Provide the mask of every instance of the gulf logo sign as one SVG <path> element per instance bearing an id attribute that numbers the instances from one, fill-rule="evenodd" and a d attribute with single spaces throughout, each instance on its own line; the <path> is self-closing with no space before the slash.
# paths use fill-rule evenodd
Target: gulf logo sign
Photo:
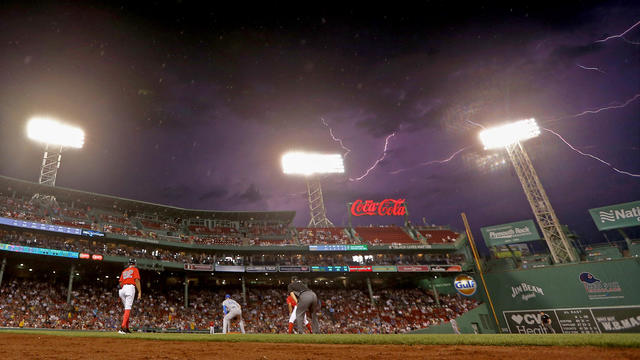
<path id="1" fill-rule="evenodd" d="M 456 277 L 454 281 L 454 286 L 457 291 L 462 295 L 467 296 L 471 296 L 475 294 L 477 290 L 477 284 L 475 280 L 471 276 L 462 274 Z"/>

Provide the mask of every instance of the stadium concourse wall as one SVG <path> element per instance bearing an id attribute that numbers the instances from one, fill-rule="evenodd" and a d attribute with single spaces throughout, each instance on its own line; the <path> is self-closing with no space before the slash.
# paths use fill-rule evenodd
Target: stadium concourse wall
<path id="1" fill-rule="evenodd" d="M 486 273 L 485 278 L 502 332 L 529 334 L 548 332 L 541 324 L 539 311 L 543 311 L 550 316 L 555 333 L 640 333 L 640 258 L 633 257 L 614 260 L 586 262 L 542 267 L 531 269 Z"/>
<path id="2" fill-rule="evenodd" d="M 459 330 L 463 334 L 472 334 L 476 333 L 485 334 L 493 334 L 497 333 L 495 326 L 492 322 L 493 321 L 490 315 L 490 309 L 485 302 L 477 307 L 467 312 L 455 319 Z M 418 330 L 411 332 L 414 334 L 455 334 L 451 322 L 447 322 L 445 323 Z"/>

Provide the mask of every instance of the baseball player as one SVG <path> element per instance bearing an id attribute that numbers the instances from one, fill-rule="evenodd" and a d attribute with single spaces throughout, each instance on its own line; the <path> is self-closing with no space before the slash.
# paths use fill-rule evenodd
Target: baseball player
<path id="1" fill-rule="evenodd" d="M 540 310 L 539 316 L 540 314 L 540 320 L 545 329 L 546 329 L 548 333 L 554 334 L 556 333 L 554 329 L 551 324 L 552 324 L 552 322 L 551 317 L 547 314 L 541 311 Z"/>
<path id="2" fill-rule="evenodd" d="M 312 333 L 319 334 L 319 326 L 317 317 L 317 313 L 320 309 L 317 297 L 318 296 L 304 284 L 295 277 L 293 277 L 291 282 L 288 287 L 288 291 L 290 295 L 297 304 L 296 313 L 296 324 L 299 335 L 304 333 L 303 322 L 305 312 L 310 311 L 311 315 Z"/>
<path id="3" fill-rule="evenodd" d="M 222 304 L 223 306 L 223 311 L 225 315 L 223 319 L 223 334 L 227 334 L 229 327 L 229 323 L 233 318 L 239 317 L 239 322 L 240 328 L 242 333 L 245 334 L 244 323 L 242 316 L 242 312 L 241 307 L 235 300 L 231 299 L 231 295 L 227 294 Z"/>
<path id="4" fill-rule="evenodd" d="M 211 334 L 215 334 L 215 326 L 214 321 L 210 321 L 209 325 L 210 333 Z"/>
<path id="5" fill-rule="evenodd" d="M 138 293 L 138 300 L 141 300 L 141 287 L 139 271 L 135 266 L 137 260 L 130 258 L 128 263 L 128 267 L 122 271 L 119 281 L 120 285 L 119 296 L 123 303 L 124 307 L 124 312 L 122 324 L 119 333 L 122 334 L 130 333 L 129 326 L 129 319 L 131 310 L 135 295 L 136 289 Z"/>
<path id="6" fill-rule="evenodd" d="M 289 311 L 290 316 L 288 326 L 288 334 L 292 334 L 293 330 L 294 322 L 296 318 L 297 304 L 297 303 L 291 295 L 290 294 L 287 298 L 287 303 Z M 305 328 L 306 326 L 310 333 L 313 333 L 312 330 L 311 326 L 307 318 L 306 313 L 304 315 L 304 322 Z"/>

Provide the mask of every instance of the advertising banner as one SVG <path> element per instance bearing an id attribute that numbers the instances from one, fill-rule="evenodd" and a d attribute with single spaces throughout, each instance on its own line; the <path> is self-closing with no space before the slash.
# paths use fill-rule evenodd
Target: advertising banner
<path id="1" fill-rule="evenodd" d="M 508 311 L 503 312 L 506 322 L 511 333 L 526 334 L 546 334 L 550 332 L 542 325 L 540 310 L 550 316 L 552 329 L 557 333 L 640 333 L 640 306 L 621 306 L 619 307 L 605 307 L 579 308 Z"/>
<path id="2" fill-rule="evenodd" d="M 348 266 L 349 272 L 372 272 L 372 266 Z"/>
<path id="3" fill-rule="evenodd" d="M 309 266 L 279 266 L 279 272 L 309 272 L 310 268 Z"/>
<path id="4" fill-rule="evenodd" d="M 77 252 L 58 250 L 54 249 L 41 248 L 22 246 L 7 244 L 0 243 L 0 250 L 15 252 L 32 254 L 39 255 L 56 256 L 60 257 L 75 258 L 79 258 L 79 253 Z"/>
<path id="5" fill-rule="evenodd" d="M 427 244 L 395 244 L 387 246 L 389 249 L 400 250 L 410 250 L 417 249 L 415 250 L 424 249 L 431 249 L 433 245 Z"/>
<path id="6" fill-rule="evenodd" d="M 28 221 L 19 220 L 10 218 L 0 217 L 0 224 L 23 228 L 28 228 L 28 229 L 48 231 L 69 234 L 78 235 L 82 235 L 82 229 L 78 228 L 52 224 L 47 224 Z"/>
<path id="7" fill-rule="evenodd" d="M 362 244 L 364 245 L 309 245 L 309 251 L 367 251 L 369 246 Z"/>
<path id="8" fill-rule="evenodd" d="M 405 216 L 406 210 L 405 199 L 386 199 L 379 202 L 376 202 L 372 200 L 362 200 L 358 199 L 353 202 L 351 208 L 351 214 L 354 216 L 361 216 L 365 215 L 372 216 Z"/>
<path id="9" fill-rule="evenodd" d="M 95 237 L 93 236 L 100 237 L 104 237 L 105 235 L 104 233 L 99 231 L 82 229 L 82 235 L 84 236 Z"/>
<path id="10" fill-rule="evenodd" d="M 397 272 L 397 270 L 396 266 L 392 266 L 391 265 L 387 266 L 372 266 L 372 271 L 375 272 Z"/>
<path id="11" fill-rule="evenodd" d="M 275 272 L 277 271 L 277 267 L 275 266 L 246 266 L 245 269 L 246 272 Z"/>
<path id="12" fill-rule="evenodd" d="M 244 266 L 232 265 L 215 265 L 215 271 L 224 272 L 244 272 Z"/>
<path id="13" fill-rule="evenodd" d="M 430 270 L 430 266 L 426 265 L 398 265 L 397 267 L 397 271 L 400 272 L 429 272 Z"/>
<path id="14" fill-rule="evenodd" d="M 349 272 L 349 267 L 347 266 L 311 266 L 311 272 Z"/>
<path id="15" fill-rule="evenodd" d="M 532 241 L 540 240 L 541 238 L 533 221 L 531 220 L 525 220 L 506 224 L 484 227 L 481 228 L 482 235 L 487 246 L 490 247 Z"/>
<path id="16" fill-rule="evenodd" d="M 590 209 L 589 212 L 595 224 L 600 231 L 627 227 L 640 226 L 640 201 L 631 202 Z"/>
<path id="17" fill-rule="evenodd" d="M 606 308 L 592 308 L 591 311 L 602 333 L 640 333 L 640 306 L 630 306 L 628 307 Z"/>
<path id="18" fill-rule="evenodd" d="M 186 270 L 195 271 L 208 271 L 210 272 L 214 270 L 214 266 L 210 264 L 189 264 L 185 263 L 184 265 L 184 269 Z"/>

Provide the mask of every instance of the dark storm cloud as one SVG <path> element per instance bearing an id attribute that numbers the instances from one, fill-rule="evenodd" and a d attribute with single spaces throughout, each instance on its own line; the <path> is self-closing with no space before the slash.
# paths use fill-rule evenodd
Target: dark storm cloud
<path id="1" fill-rule="evenodd" d="M 282 10 L 249 8 L 227 12 L 214 3 L 204 9 L 200 4 L 127 2 L 89 5 L 62 3 L 27 5 L 20 1 L 0 13 L 0 155 L 1 174 L 32 180 L 41 160 L 40 148 L 23 139 L 24 120 L 34 111 L 45 111 L 83 126 L 88 135 L 84 150 L 65 152 L 59 180 L 68 187 L 193 208 L 213 204 L 220 210 L 297 210 L 296 225 L 309 223 L 304 182 L 282 176 L 278 162 L 281 153 L 295 147 L 324 151 L 343 151 L 319 120 L 322 116 L 351 150 L 345 161 L 346 175 L 322 182 L 328 214 L 332 220 L 345 219 L 346 202 L 359 198 L 378 200 L 390 197 L 407 197 L 413 220 L 424 217 L 460 228 L 459 211 L 465 210 L 478 227 L 532 216 L 512 167 L 491 170 L 473 165 L 487 154 L 476 139 L 479 128 L 468 121 L 489 125 L 523 117 L 534 117 L 581 146 L 635 173 L 639 164 L 626 150 L 638 143 L 637 105 L 548 125 L 546 120 L 626 99 L 639 92 L 637 46 L 616 39 L 594 47 L 593 41 L 627 28 L 640 18 L 638 2 L 616 1 L 606 2 L 560 2 L 550 9 L 545 3 L 501 4 L 425 2 L 413 8 L 402 6 L 382 8 L 378 14 L 343 6 L 335 12 L 303 14 Z M 591 159 L 582 159 L 556 139 L 542 136 L 525 144 L 560 218 L 600 239 L 584 209 L 639 197 L 637 181 L 615 173 Z M 346 179 L 361 176 L 381 155 L 385 137 L 396 130 L 385 159 L 361 181 L 351 182 Z M 420 165 L 449 157 L 454 151 L 471 146 L 448 164 Z M 606 74 L 580 69 L 574 63 L 605 68 Z M 586 174 L 579 183 L 569 184 L 578 174 Z M 628 34 L 637 42 L 638 33 Z"/>
<path id="2" fill-rule="evenodd" d="M 257 203 L 263 201 L 263 197 L 260 191 L 256 185 L 252 183 L 244 192 L 234 194 L 230 198 L 230 200 L 235 201 L 239 201 L 245 203 L 252 204 Z"/>
<path id="3" fill-rule="evenodd" d="M 219 199 L 223 198 L 228 194 L 228 190 L 223 186 L 219 186 L 221 187 L 215 187 L 204 193 L 199 196 L 198 199 L 202 201 L 212 199 Z"/>
<path id="4" fill-rule="evenodd" d="M 191 195 L 194 189 L 184 184 L 174 185 L 165 187 L 159 190 L 158 194 L 164 199 L 173 201 L 176 200 L 181 200 Z"/>
<path id="5" fill-rule="evenodd" d="M 604 44 L 598 43 L 590 43 L 592 44 L 580 45 L 560 45 L 555 48 L 552 53 L 552 56 L 560 60 L 574 61 L 579 58 L 588 55 L 596 53 L 604 48 Z"/>

